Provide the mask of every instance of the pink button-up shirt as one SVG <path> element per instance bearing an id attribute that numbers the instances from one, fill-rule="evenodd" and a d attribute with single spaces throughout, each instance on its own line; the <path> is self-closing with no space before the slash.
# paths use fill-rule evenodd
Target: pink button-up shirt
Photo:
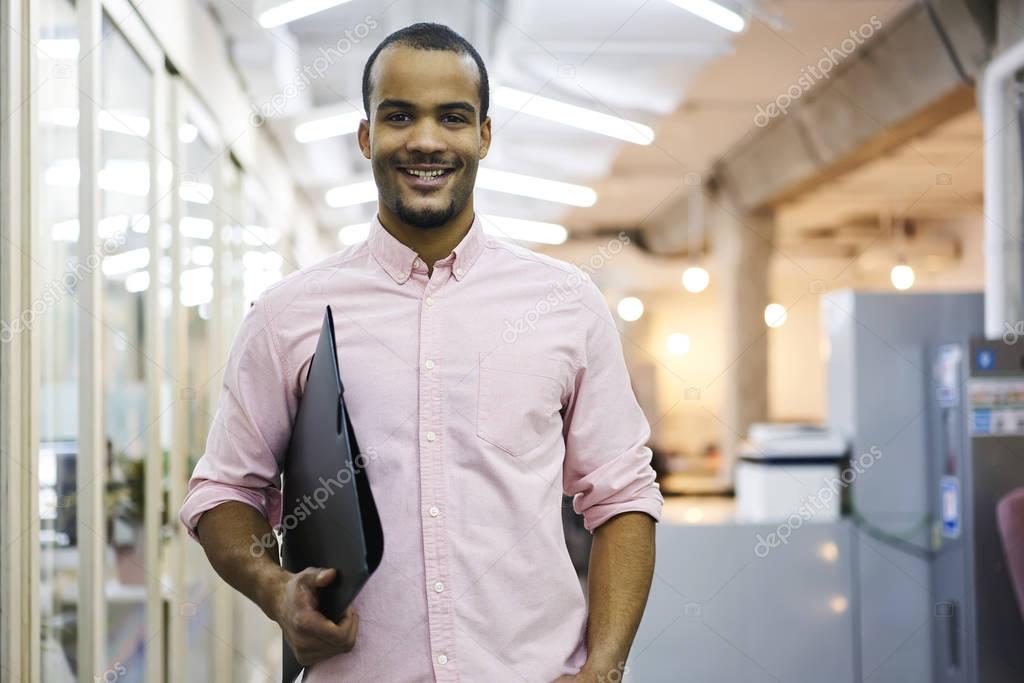
<path id="1" fill-rule="evenodd" d="M 249 310 L 234 341 L 206 450 L 195 469 L 179 516 L 192 535 L 203 512 L 229 500 L 253 505 L 277 528 L 297 523 L 310 505 L 282 500 L 279 473 L 326 305 L 333 306 L 339 364 L 351 420 L 361 447 L 385 536 L 383 561 L 354 602 L 361 624 L 354 649 L 307 669 L 304 681 L 523 681 L 547 683 L 565 673 L 575 673 L 586 660 L 586 603 L 564 543 L 560 498 L 565 491 L 591 531 L 618 513 L 640 510 L 659 520 L 663 501 L 650 464 L 649 427 L 631 388 L 618 334 L 604 297 L 579 267 L 486 235 L 478 218 L 458 246 L 429 273 L 421 259 L 374 220 L 367 240 L 287 277 L 266 290 Z"/>

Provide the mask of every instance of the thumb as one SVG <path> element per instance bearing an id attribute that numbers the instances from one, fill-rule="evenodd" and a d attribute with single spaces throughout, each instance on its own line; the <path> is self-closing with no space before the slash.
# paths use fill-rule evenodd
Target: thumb
<path id="1" fill-rule="evenodd" d="M 317 587 L 326 587 L 332 583 L 337 573 L 335 569 L 331 568 L 324 568 L 317 573 L 314 580 L 314 585 Z"/>

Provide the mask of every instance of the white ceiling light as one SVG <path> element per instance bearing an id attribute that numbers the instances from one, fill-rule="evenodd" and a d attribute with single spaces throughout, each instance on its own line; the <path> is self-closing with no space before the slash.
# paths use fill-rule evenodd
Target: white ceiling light
<path id="1" fill-rule="evenodd" d="M 528 242 L 555 245 L 564 243 L 568 235 L 566 228 L 559 224 L 515 218 L 490 215 L 479 215 L 485 232 L 509 239 Z"/>
<path id="2" fill-rule="evenodd" d="M 631 322 L 638 320 L 643 314 L 644 310 L 644 306 L 642 302 L 639 298 L 630 296 L 620 300 L 617 306 L 617 311 L 619 315 L 624 321 Z"/>
<path id="3" fill-rule="evenodd" d="M 746 23 L 741 15 L 711 0 L 668 0 L 673 4 L 697 16 L 732 32 L 738 33 L 744 29 Z"/>
<path id="4" fill-rule="evenodd" d="M 104 274 L 108 276 L 120 275 L 144 268 L 148 265 L 150 256 L 149 248 L 140 248 L 119 253 L 107 256 L 103 259 L 102 268 Z"/>
<path id="5" fill-rule="evenodd" d="M 710 279 L 709 273 L 703 267 L 693 266 L 688 268 L 683 272 L 681 280 L 683 285 L 686 290 L 692 293 L 699 293 L 703 291 L 708 287 Z"/>
<path id="6" fill-rule="evenodd" d="M 188 262 L 197 266 L 209 266 L 213 263 L 214 257 L 214 252 L 212 247 L 208 245 L 198 245 L 190 248 Z"/>
<path id="7" fill-rule="evenodd" d="M 198 129 L 194 124 L 188 123 L 183 123 L 179 128 L 179 140 L 184 143 L 190 143 L 196 140 L 198 136 Z"/>
<path id="8" fill-rule="evenodd" d="M 777 303 L 771 303 L 765 307 L 764 316 L 764 321 L 769 327 L 776 328 L 782 326 L 786 321 L 788 317 L 788 313 L 785 307 Z"/>
<path id="9" fill-rule="evenodd" d="M 331 208 L 339 208 L 377 201 L 377 188 L 373 180 L 369 180 L 332 188 L 325 195 L 325 201 Z"/>
<path id="10" fill-rule="evenodd" d="M 340 229 L 338 233 L 338 239 L 344 245 L 352 245 L 366 240 L 369 232 L 369 223 L 358 223 L 345 226 Z"/>
<path id="11" fill-rule="evenodd" d="M 136 160 L 112 159 L 100 170 L 97 180 L 98 187 L 105 191 L 137 196 L 146 196 L 149 191 L 148 163 Z M 52 186 L 73 187 L 78 186 L 80 170 L 77 159 L 58 159 L 46 169 L 44 176 L 45 183 Z"/>
<path id="12" fill-rule="evenodd" d="M 508 172 L 482 168 L 478 170 L 476 186 L 480 188 L 582 207 L 592 206 L 597 200 L 597 193 L 590 187 Z"/>
<path id="13" fill-rule="evenodd" d="M 643 124 L 537 95 L 509 87 L 499 87 L 494 91 L 493 100 L 496 105 L 547 120 L 615 138 L 636 144 L 649 145 L 654 141 L 654 130 Z"/>
<path id="14" fill-rule="evenodd" d="M 209 239 L 213 234 L 214 228 L 212 220 L 190 216 L 183 216 L 180 220 L 179 229 L 182 236 L 197 239 Z"/>
<path id="15" fill-rule="evenodd" d="M 259 24 L 265 28 L 271 28 L 294 21 L 345 3 L 351 0 L 290 0 L 263 11 L 259 16 Z"/>
<path id="16" fill-rule="evenodd" d="M 476 184 L 478 188 L 568 204 L 573 206 L 586 207 L 592 206 L 598 197 L 595 191 L 585 186 L 490 169 L 479 169 Z M 377 201 L 377 188 L 373 180 L 368 180 L 332 188 L 325 195 L 325 201 L 331 208 L 340 208 Z"/>
<path id="17" fill-rule="evenodd" d="M 915 279 L 915 271 L 908 265 L 904 264 L 900 264 L 893 267 L 890 274 L 891 283 L 897 290 L 906 290 L 913 286 Z"/>
<path id="18" fill-rule="evenodd" d="M 213 200 L 213 189 L 210 184 L 193 181 L 183 181 L 179 187 L 179 197 L 183 200 L 192 203 L 207 205 Z"/>
<path id="19" fill-rule="evenodd" d="M 682 333 L 674 333 L 669 335 L 666 342 L 666 346 L 669 352 L 675 355 L 681 356 L 686 354 L 690 350 L 691 344 L 689 336 Z"/>
<path id="20" fill-rule="evenodd" d="M 298 142 L 307 143 L 333 137 L 355 133 L 358 129 L 360 123 L 363 119 L 363 111 L 354 111 L 320 118 L 302 123 L 295 128 L 294 137 Z"/>
<path id="21" fill-rule="evenodd" d="M 142 292 L 149 288 L 150 279 L 148 271 L 143 270 L 141 271 L 135 271 L 127 275 L 125 282 L 125 287 L 128 292 L 135 293 Z"/>
<path id="22" fill-rule="evenodd" d="M 124 112 L 115 112 L 100 110 L 97 116 L 97 125 L 100 130 L 128 135 L 136 137 L 147 137 L 150 127 L 150 121 L 146 116 Z M 79 121 L 79 112 L 76 108 L 64 107 L 60 107 L 40 111 L 40 123 L 56 126 L 73 128 L 77 126 Z"/>
<path id="23" fill-rule="evenodd" d="M 78 39 L 61 39 L 51 38 L 49 39 L 40 39 L 37 44 L 38 51 L 41 57 L 57 60 L 73 60 L 78 58 L 80 47 Z"/>

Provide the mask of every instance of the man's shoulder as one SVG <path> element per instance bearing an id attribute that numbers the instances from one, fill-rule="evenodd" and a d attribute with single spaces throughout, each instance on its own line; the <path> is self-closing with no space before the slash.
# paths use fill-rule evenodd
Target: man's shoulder
<path id="1" fill-rule="evenodd" d="M 366 254 L 366 243 L 359 243 L 344 248 L 310 265 L 301 268 L 285 276 L 265 289 L 260 296 L 269 299 L 294 301 L 296 296 L 322 294 L 328 287 L 337 286 L 340 281 L 339 275 L 358 265 L 360 258 Z"/>
<path id="2" fill-rule="evenodd" d="M 536 269 L 553 277 L 563 279 L 570 276 L 584 277 L 583 272 L 577 265 L 550 255 L 532 250 L 518 243 L 494 236 L 488 236 L 488 246 L 500 257 L 510 259 L 513 264 L 528 269 Z"/>

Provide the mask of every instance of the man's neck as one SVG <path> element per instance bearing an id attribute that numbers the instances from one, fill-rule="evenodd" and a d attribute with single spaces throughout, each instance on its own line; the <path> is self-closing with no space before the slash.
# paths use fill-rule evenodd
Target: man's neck
<path id="1" fill-rule="evenodd" d="M 436 228 L 426 229 L 408 225 L 394 217 L 389 217 L 378 213 L 378 218 L 385 230 L 398 240 L 417 253 L 427 266 L 428 272 L 432 274 L 434 261 L 446 258 L 462 240 L 472 226 L 475 214 L 472 209 L 454 218 L 446 224 Z"/>

